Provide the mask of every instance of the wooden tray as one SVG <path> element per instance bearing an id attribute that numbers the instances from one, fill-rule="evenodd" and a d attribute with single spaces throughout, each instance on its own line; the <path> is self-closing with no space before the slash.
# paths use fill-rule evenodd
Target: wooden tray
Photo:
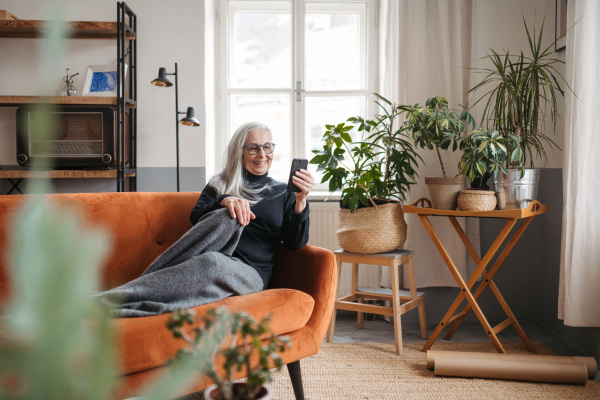
<path id="1" fill-rule="evenodd" d="M 479 217 L 500 218 L 519 219 L 542 214 L 548 212 L 549 208 L 547 204 L 542 204 L 537 201 L 533 201 L 528 207 L 521 209 L 511 209 L 487 211 L 469 211 L 451 210 L 435 209 L 431 208 L 431 201 L 426 198 L 422 198 L 410 205 L 404 205 L 403 209 L 404 213 L 423 215 L 456 216 L 459 217 Z"/>

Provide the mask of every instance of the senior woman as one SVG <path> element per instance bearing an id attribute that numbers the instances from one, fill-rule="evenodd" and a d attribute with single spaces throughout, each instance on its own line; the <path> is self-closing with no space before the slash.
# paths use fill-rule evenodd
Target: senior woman
<path id="1" fill-rule="evenodd" d="M 256 122 L 248 122 L 239 127 L 230 142 L 226 152 L 225 167 L 221 173 L 212 178 L 203 190 L 191 214 L 192 228 L 180 239 L 157 258 L 140 277 L 121 286 L 96 295 L 115 317 L 133 317 L 153 315 L 169 312 L 179 308 L 188 308 L 217 301 L 229 296 L 253 293 L 266 289 L 273 271 L 277 250 L 281 244 L 293 249 L 299 249 L 308 243 L 309 221 L 309 210 L 307 197 L 314 185 L 314 179 L 308 170 L 299 170 L 292 179 L 301 192 L 290 193 L 286 191 L 287 185 L 268 177 L 275 147 L 270 130 L 266 125 Z"/>

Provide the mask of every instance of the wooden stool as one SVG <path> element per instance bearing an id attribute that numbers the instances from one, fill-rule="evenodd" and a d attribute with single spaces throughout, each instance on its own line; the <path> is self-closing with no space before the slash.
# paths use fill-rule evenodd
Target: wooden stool
<path id="1" fill-rule="evenodd" d="M 336 290 L 336 300 L 327 336 L 327 342 L 331 343 L 333 341 L 337 309 L 357 312 L 357 326 L 359 330 L 363 327 L 363 313 L 365 312 L 393 317 L 396 353 L 398 356 L 402 351 L 401 315 L 418 307 L 422 339 L 427 339 L 427 328 L 424 304 L 421 293 L 416 290 L 412 260 L 412 250 L 403 249 L 387 253 L 365 254 L 350 253 L 343 250 L 334 251 L 338 268 L 338 284 Z M 389 266 L 391 273 L 391 289 L 358 287 L 358 264 L 367 264 L 385 266 Z M 339 298 L 339 286 L 342 262 L 352 263 L 352 294 Z M 406 265 L 409 283 L 409 291 L 399 289 L 399 269 L 400 265 Z M 382 306 L 362 303 L 366 299 L 383 300 L 392 301 L 392 307 Z"/>

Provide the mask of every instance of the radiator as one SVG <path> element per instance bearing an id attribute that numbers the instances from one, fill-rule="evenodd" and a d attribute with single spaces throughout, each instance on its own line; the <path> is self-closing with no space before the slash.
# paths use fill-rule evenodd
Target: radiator
<path id="1" fill-rule="evenodd" d="M 331 202 L 310 202 L 310 216 L 309 245 L 321 247 L 334 251 L 340 248 L 336 236 L 336 231 L 338 223 L 339 207 L 339 202 L 329 201 Z M 359 267 L 359 286 L 374 287 L 379 287 L 381 275 L 379 267 L 365 266 Z M 344 263 L 342 266 L 342 271 L 339 284 L 339 294 L 344 295 L 349 294 L 351 290 L 351 264 Z"/>

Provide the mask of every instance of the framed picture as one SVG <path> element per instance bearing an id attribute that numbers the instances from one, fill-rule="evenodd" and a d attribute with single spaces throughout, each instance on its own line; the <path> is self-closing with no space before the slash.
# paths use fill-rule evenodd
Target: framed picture
<path id="1" fill-rule="evenodd" d="M 104 96 L 109 97 L 117 95 L 117 65 L 88 66 L 87 74 L 84 86 L 83 93 L 84 96 Z M 125 63 L 125 76 L 127 71 L 127 66 Z"/>
<path id="2" fill-rule="evenodd" d="M 568 0 L 556 0 L 556 7 L 555 30 L 555 51 L 563 50 L 566 46 L 567 17 L 567 6 Z"/>

